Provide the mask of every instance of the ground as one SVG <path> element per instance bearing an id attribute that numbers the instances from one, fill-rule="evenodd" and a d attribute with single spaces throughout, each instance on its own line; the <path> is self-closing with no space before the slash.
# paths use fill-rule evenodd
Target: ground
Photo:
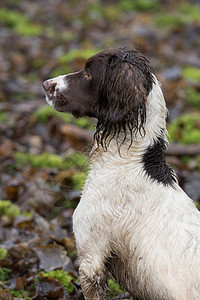
<path id="1" fill-rule="evenodd" d="M 78 274 L 78 263 L 72 230 L 72 214 L 80 198 L 81 189 L 87 173 L 88 156 L 96 121 L 85 118 L 75 119 L 69 115 L 56 112 L 46 104 L 42 84 L 45 79 L 79 70 L 89 56 L 105 48 L 120 46 L 126 46 L 141 50 L 151 62 L 161 83 L 169 111 L 168 126 L 170 138 L 170 146 L 167 152 L 167 160 L 177 172 L 180 184 L 185 191 L 195 200 L 198 207 L 200 202 L 200 63 L 199 55 L 200 43 L 200 18 L 198 1 L 161 1 L 157 0 L 79 1 L 65 0 L 49 1 L 2 0 L 0 10 L 0 299 L 83 299 Z M 132 299 L 114 281 L 110 280 L 111 298 L 118 299 Z"/>

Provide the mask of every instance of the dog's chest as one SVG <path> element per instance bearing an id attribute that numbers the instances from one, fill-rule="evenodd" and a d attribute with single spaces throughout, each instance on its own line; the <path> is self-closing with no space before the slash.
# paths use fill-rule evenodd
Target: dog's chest
<path id="1" fill-rule="evenodd" d="M 127 247 L 134 247 L 133 243 L 131 243 L 131 239 L 134 240 L 138 239 L 137 243 L 141 243 L 141 237 L 146 235 L 150 236 L 152 231 L 155 232 L 154 227 L 158 231 L 160 226 L 162 226 L 161 218 L 163 218 L 162 211 L 163 204 L 158 202 L 159 194 L 160 192 L 160 198 L 163 197 L 162 191 L 154 190 L 154 185 L 151 186 L 151 190 L 141 177 L 136 172 L 130 176 L 130 172 L 128 170 L 124 170 L 113 172 L 103 170 L 97 174 L 89 174 L 83 193 L 81 200 L 74 213 L 73 220 L 74 232 L 77 240 L 84 241 L 93 239 L 94 243 L 101 239 L 101 235 L 115 242 L 114 240 L 122 241 L 122 243 L 127 243 Z M 153 197 L 155 197 L 155 203 L 152 203 Z M 167 214 L 168 213 L 164 213 L 166 218 Z"/>

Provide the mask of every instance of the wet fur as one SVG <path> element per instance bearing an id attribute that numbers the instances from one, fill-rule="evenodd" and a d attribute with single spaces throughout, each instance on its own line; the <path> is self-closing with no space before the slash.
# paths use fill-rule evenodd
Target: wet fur
<path id="1" fill-rule="evenodd" d="M 55 109 L 65 112 L 69 112 L 77 116 L 89 115 L 98 119 L 97 128 L 94 138 L 94 142 L 90 158 L 90 168 L 80 202 L 75 211 L 73 218 L 74 231 L 80 263 L 80 278 L 85 300 L 104 300 L 109 299 L 108 295 L 107 280 L 110 273 L 132 295 L 133 299 L 148 300 L 200 300 L 200 214 L 193 202 L 178 185 L 175 174 L 165 161 L 164 151 L 167 144 L 166 129 L 166 120 L 167 111 L 160 85 L 147 59 L 139 52 L 127 49 L 111 49 L 99 53 L 89 59 L 83 70 L 65 76 L 59 79 L 63 81 L 61 86 L 66 82 L 66 87 L 47 91 L 47 100 Z M 58 79 L 54 78 L 50 83 L 57 83 Z"/>

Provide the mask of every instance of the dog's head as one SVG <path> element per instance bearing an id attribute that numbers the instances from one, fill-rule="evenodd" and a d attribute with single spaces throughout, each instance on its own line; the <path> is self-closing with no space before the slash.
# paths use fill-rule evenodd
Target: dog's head
<path id="1" fill-rule="evenodd" d="M 64 112 L 70 113 L 77 117 L 86 116 L 95 117 L 98 119 L 97 132 L 101 132 L 102 140 L 111 133 L 114 135 L 122 129 L 129 128 L 131 132 L 136 132 L 144 133 L 144 126 L 146 119 L 146 107 L 147 97 L 152 88 L 154 80 L 153 74 L 153 70 L 150 65 L 148 60 L 140 52 L 133 50 L 119 48 L 107 50 L 100 52 L 88 59 L 84 67 L 81 71 L 61 76 L 45 81 L 43 85 L 46 93 L 47 102 L 56 110 Z"/>

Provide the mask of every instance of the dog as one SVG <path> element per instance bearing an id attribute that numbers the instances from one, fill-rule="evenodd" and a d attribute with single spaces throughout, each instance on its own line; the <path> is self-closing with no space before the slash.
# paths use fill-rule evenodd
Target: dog
<path id="1" fill-rule="evenodd" d="M 102 51 L 89 58 L 84 67 L 81 71 L 47 80 L 43 83 L 47 102 L 57 111 L 70 113 L 76 117 L 87 116 L 97 118 L 97 125 L 90 157 L 90 168 L 80 202 L 75 210 L 73 217 L 73 227 L 80 264 L 80 278 L 85 300 L 109 299 L 109 293 L 107 284 L 108 274 L 114 277 L 130 294 L 134 299 L 157 300 L 200 300 L 200 213 L 196 208 L 193 202 L 179 186 L 174 171 L 167 165 L 164 153 L 168 142 L 167 137 L 166 122 L 167 110 L 160 84 L 155 75 L 154 71 L 146 57 L 138 51 L 125 48 L 116 48 Z"/>

